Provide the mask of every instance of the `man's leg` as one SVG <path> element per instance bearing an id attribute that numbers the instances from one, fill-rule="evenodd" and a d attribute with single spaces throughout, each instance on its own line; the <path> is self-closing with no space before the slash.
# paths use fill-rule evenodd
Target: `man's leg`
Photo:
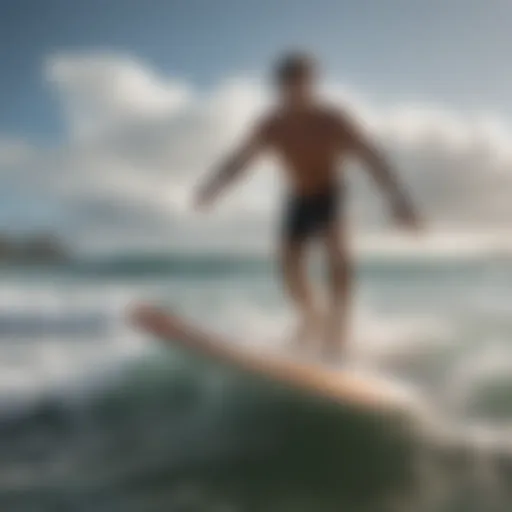
<path id="1" fill-rule="evenodd" d="M 339 224 L 336 222 L 324 232 L 324 240 L 327 260 L 328 274 L 328 284 L 330 295 L 330 304 L 325 329 L 324 353 L 330 356 L 342 353 L 344 345 L 347 343 L 350 329 L 350 318 L 352 307 L 352 268 L 347 241 L 347 234 Z"/>
<path id="2" fill-rule="evenodd" d="M 297 309 L 300 316 L 300 324 L 296 339 L 297 343 L 303 345 L 310 339 L 315 336 L 319 322 L 317 309 L 307 272 L 306 257 L 306 241 L 284 241 L 283 244 L 281 258 L 281 265 L 285 288 Z"/>

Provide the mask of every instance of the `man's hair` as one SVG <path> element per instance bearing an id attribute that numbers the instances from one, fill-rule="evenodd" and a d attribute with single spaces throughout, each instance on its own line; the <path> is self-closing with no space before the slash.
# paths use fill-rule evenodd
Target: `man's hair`
<path id="1" fill-rule="evenodd" d="M 315 61 L 311 56 L 303 52 L 293 52 L 285 55 L 279 59 L 275 67 L 274 75 L 275 79 L 278 84 L 285 84 L 290 83 L 308 76 L 313 73 L 315 66 Z"/>

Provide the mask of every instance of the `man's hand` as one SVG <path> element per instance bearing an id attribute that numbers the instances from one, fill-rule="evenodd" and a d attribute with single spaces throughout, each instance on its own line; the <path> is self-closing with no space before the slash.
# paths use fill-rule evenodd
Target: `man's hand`
<path id="1" fill-rule="evenodd" d="M 416 213 L 412 208 L 407 205 L 403 203 L 399 202 L 393 209 L 393 216 L 396 222 L 401 228 L 416 232 L 422 231 L 422 225 L 421 221 Z"/>
<path id="2" fill-rule="evenodd" d="M 214 199 L 215 195 L 210 187 L 202 187 L 197 193 L 194 199 L 194 208 L 200 211 L 204 211 L 208 209 L 212 206 Z"/>

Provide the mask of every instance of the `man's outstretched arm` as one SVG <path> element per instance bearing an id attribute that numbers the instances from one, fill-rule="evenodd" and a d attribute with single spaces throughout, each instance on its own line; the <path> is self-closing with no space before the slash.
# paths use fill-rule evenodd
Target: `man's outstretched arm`
<path id="1" fill-rule="evenodd" d="M 196 199 L 196 204 L 201 207 L 207 207 L 232 183 L 238 178 L 247 167 L 262 151 L 265 148 L 267 139 L 267 128 L 264 126 L 259 126 L 244 143 L 216 168 L 213 173 L 199 189 Z"/>
<path id="2" fill-rule="evenodd" d="M 409 227 L 418 228 L 420 224 L 419 216 L 412 204 L 408 195 L 401 185 L 383 153 L 365 136 L 360 133 L 355 126 L 345 126 L 345 136 L 354 155 L 360 159 L 366 166 L 375 181 L 379 186 L 390 198 L 394 217 L 399 222 Z"/>

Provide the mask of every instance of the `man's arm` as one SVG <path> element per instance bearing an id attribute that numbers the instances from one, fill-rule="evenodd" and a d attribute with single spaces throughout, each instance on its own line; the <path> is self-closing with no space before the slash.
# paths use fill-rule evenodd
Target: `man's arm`
<path id="1" fill-rule="evenodd" d="M 209 206 L 223 191 L 226 188 L 236 180 L 247 167 L 265 148 L 268 138 L 268 127 L 262 124 L 257 127 L 246 141 L 239 146 L 230 156 L 219 165 L 210 177 L 199 189 L 196 199 L 198 206 L 202 207 Z"/>
<path id="2" fill-rule="evenodd" d="M 395 174 L 388 163 L 386 158 L 382 153 L 365 135 L 361 134 L 355 125 L 344 123 L 344 138 L 353 154 L 366 164 L 367 169 L 371 173 L 372 177 L 379 186 L 389 197 L 391 201 L 394 216 L 396 220 L 410 227 L 419 227 L 419 220 L 418 215 L 411 202 L 409 197 L 398 181 Z"/>

